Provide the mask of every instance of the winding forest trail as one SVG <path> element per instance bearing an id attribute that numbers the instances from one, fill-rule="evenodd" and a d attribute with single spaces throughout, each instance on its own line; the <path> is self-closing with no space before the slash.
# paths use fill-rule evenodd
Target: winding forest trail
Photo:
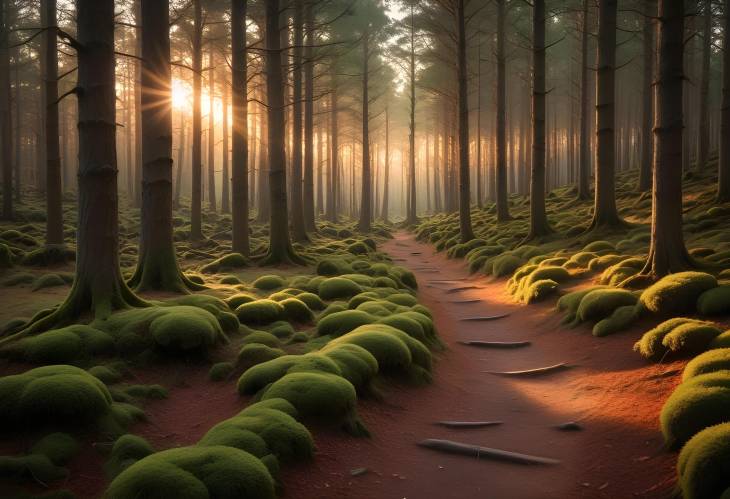
<path id="1" fill-rule="evenodd" d="M 314 430 L 318 451 L 315 461 L 283 469 L 284 499 L 474 498 L 593 498 L 668 497 L 673 491 L 675 456 L 663 450 L 657 419 L 662 404 L 678 380 L 680 363 L 658 365 L 648 364 L 630 350 L 644 324 L 628 332 L 601 339 L 592 337 L 587 327 L 570 329 L 560 325 L 560 316 L 553 311 L 553 302 L 526 306 L 516 305 L 506 291 L 504 281 L 490 281 L 481 276 L 470 276 L 463 260 L 450 260 L 410 234 L 400 232 L 382 248 L 399 264 L 412 270 L 419 280 L 419 300 L 430 308 L 447 349 L 436 357 L 433 383 L 425 387 L 388 388 L 383 401 L 361 400 L 358 411 L 373 437 L 356 439 L 336 431 Z M 560 465 L 527 466 L 438 453 L 415 445 L 426 438 L 438 438 L 559 459 Z M 486 373 L 538 368 L 564 362 L 571 367 L 536 377 L 507 377 Z M 510 349 L 475 348 L 457 343 L 470 340 L 513 342 L 530 341 L 529 347 Z M 441 420 L 502 421 L 502 425 L 470 429 L 450 429 L 434 424 Z M 511 315 L 494 321 L 463 321 L 470 317 L 505 314 Z M 578 421 L 580 431 L 557 430 L 556 425 Z"/>

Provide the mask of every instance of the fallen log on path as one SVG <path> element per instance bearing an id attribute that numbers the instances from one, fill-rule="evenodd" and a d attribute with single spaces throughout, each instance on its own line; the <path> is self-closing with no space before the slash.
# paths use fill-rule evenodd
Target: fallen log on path
<path id="1" fill-rule="evenodd" d="M 483 321 L 489 321 L 496 320 L 507 317 L 511 314 L 509 313 L 500 314 L 491 316 L 481 316 L 469 317 L 458 319 L 461 321 L 470 321 L 474 322 Z"/>
<path id="2" fill-rule="evenodd" d="M 495 375 L 510 376 L 536 376 L 549 373 L 560 370 L 567 369 L 569 366 L 565 363 L 560 363 L 553 365 L 534 369 L 513 371 L 484 371 L 482 372 Z"/>
<path id="3" fill-rule="evenodd" d="M 504 422 L 500 421 L 440 421 L 435 424 L 442 426 L 450 428 L 477 428 L 500 425 Z"/>
<path id="4" fill-rule="evenodd" d="M 489 459 L 520 464 L 533 465 L 548 465 L 561 463 L 555 459 L 529 455 L 514 452 L 445 440 L 437 439 L 427 439 L 418 443 L 418 445 L 427 448 L 441 452 L 464 455 L 474 457 L 478 459 Z"/>
<path id="5" fill-rule="evenodd" d="M 532 344 L 528 341 L 510 342 L 482 341 L 476 340 L 470 340 L 466 341 L 458 341 L 458 343 L 463 345 L 476 347 L 487 348 L 497 348 L 506 349 L 526 347 Z"/>

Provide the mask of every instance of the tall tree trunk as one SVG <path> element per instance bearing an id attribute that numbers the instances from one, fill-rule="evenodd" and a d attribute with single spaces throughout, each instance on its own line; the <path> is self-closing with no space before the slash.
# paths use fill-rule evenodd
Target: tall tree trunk
<path id="1" fill-rule="evenodd" d="M 590 178 L 591 164 L 589 130 L 590 125 L 589 110 L 589 77 L 588 56 L 588 42 L 590 34 L 589 13 L 589 0 L 583 0 L 583 11 L 581 43 L 581 86 L 580 109 L 580 137 L 579 142 L 580 146 L 578 170 L 577 195 L 579 200 L 586 200 L 590 198 Z"/>
<path id="2" fill-rule="evenodd" d="M 221 182 L 222 186 L 221 199 L 221 213 L 230 213 L 230 183 L 229 160 L 230 151 L 229 146 L 229 113 L 228 109 L 229 105 L 229 95 L 228 82 L 226 81 L 225 72 L 221 71 L 222 117 L 222 169 Z"/>
<path id="3" fill-rule="evenodd" d="M 141 60 L 137 59 L 134 63 L 134 127 L 135 159 L 134 166 L 134 206 L 141 207 L 142 201 L 142 154 L 141 109 Z M 142 38 L 141 25 L 142 25 L 141 14 L 141 4 L 142 0 L 133 0 L 134 4 L 135 24 L 135 55 L 141 59 Z"/>
<path id="4" fill-rule="evenodd" d="M 178 266 L 173 240 L 172 205 L 172 124 L 169 19 L 169 0 L 142 0 L 142 62 L 141 86 L 142 94 L 142 149 L 143 157 L 141 229 L 138 266 L 128 285 L 140 290 L 154 289 L 175 292 L 186 292 L 188 288 L 201 289 L 183 275 Z"/>
<path id="5" fill-rule="evenodd" d="M 268 161 L 268 152 L 269 144 L 263 141 L 264 131 L 268 131 L 268 118 L 265 106 L 259 106 L 259 114 L 261 117 L 260 132 L 261 136 L 260 145 L 260 150 L 258 166 L 258 208 L 257 221 L 261 223 L 270 223 L 270 208 L 271 206 L 269 196 L 269 179 L 270 171 Z M 259 94 L 261 99 L 265 98 L 262 90 Z"/>
<path id="6" fill-rule="evenodd" d="M 381 211 L 383 220 L 387 225 L 389 222 L 389 194 L 390 172 L 390 119 L 389 106 L 386 104 L 385 113 L 385 147 L 384 170 L 384 187 L 382 205 Z"/>
<path id="7" fill-rule="evenodd" d="M 339 192 L 338 188 L 339 176 L 339 168 L 338 105 L 338 94 L 337 61 L 333 60 L 331 64 L 330 101 L 330 154 L 330 160 L 328 180 L 328 190 L 326 212 L 326 218 L 331 222 L 337 222 L 338 218 L 338 200 Z"/>
<path id="8" fill-rule="evenodd" d="M 443 150 L 444 144 L 443 140 L 439 140 L 439 134 L 435 131 L 434 140 L 434 155 L 433 178 L 434 202 L 434 207 L 436 212 L 440 212 L 442 208 L 441 190 L 440 183 L 441 179 L 439 169 L 439 164 L 443 164 L 445 155 Z"/>
<path id="9" fill-rule="evenodd" d="M 232 78 L 232 134 L 232 251 L 248 256 L 250 251 L 249 232 L 249 206 L 248 193 L 249 189 L 248 154 L 248 97 L 247 92 L 248 66 L 246 42 L 246 26 L 247 0 L 231 0 L 232 4 L 231 8 Z"/>
<path id="10" fill-rule="evenodd" d="M 411 225 L 417 223 L 416 182 L 416 149 L 415 145 L 416 123 L 415 115 L 416 113 L 416 75 L 415 70 L 416 66 L 415 59 L 415 13 L 414 4 L 411 2 L 410 39 L 409 82 L 410 113 L 409 136 L 409 199 L 408 210 L 405 223 Z"/>
<path id="11" fill-rule="evenodd" d="M 476 164 L 476 179 L 477 186 L 476 199 L 478 208 L 482 209 L 482 201 L 483 197 L 482 190 L 482 140 L 481 131 L 482 125 L 481 121 L 482 117 L 482 61 L 481 57 L 482 43 L 480 38 L 478 47 L 477 68 L 477 72 L 478 76 L 477 81 L 477 133 L 475 146 L 477 159 Z M 427 208 L 430 212 L 430 199 L 427 199 Z M 428 164 L 427 162 L 426 173 L 426 179 L 428 184 Z M 428 150 L 425 154 L 428 162 Z M 429 193 L 428 186 L 425 192 Z M 428 135 L 427 137 L 427 148 L 428 146 Z"/>
<path id="12" fill-rule="evenodd" d="M 425 158 L 425 171 L 424 171 L 426 183 L 425 187 L 426 199 L 426 210 L 428 214 L 431 214 L 431 197 L 430 174 L 430 157 L 431 159 L 430 150 L 430 134 L 426 133 Z"/>
<path id="13" fill-rule="evenodd" d="M 497 0 L 497 107 L 497 153 L 496 176 L 496 212 L 498 221 L 505 221 L 511 219 L 509 211 L 508 196 L 506 155 L 507 151 L 506 136 L 506 80 L 505 35 L 505 9 L 504 0 Z"/>
<path id="14" fill-rule="evenodd" d="M 468 88 L 468 76 L 466 50 L 467 40 L 464 5 L 464 0 L 457 0 L 457 37 L 458 61 L 457 66 L 458 98 L 459 168 L 459 213 L 461 242 L 466 242 L 474 238 L 471 221 L 470 200 L 469 129 Z"/>
<path id="15" fill-rule="evenodd" d="M 316 40 L 315 26 L 312 2 L 306 1 L 304 8 L 304 17 L 306 40 L 306 45 L 304 51 L 304 138 L 305 150 L 304 157 L 303 190 L 302 195 L 305 230 L 310 231 L 316 231 L 314 179 L 314 44 Z"/>
<path id="16" fill-rule="evenodd" d="M 216 63 L 215 50 L 211 43 L 208 60 L 209 62 L 209 97 L 208 128 L 207 135 L 208 143 L 207 150 L 208 156 L 207 175 L 208 199 L 210 212 L 216 212 L 217 206 L 217 199 L 215 175 L 215 153 L 216 145 L 215 122 L 215 94 L 216 90 L 215 79 L 215 67 Z"/>
<path id="17" fill-rule="evenodd" d="M 175 176 L 175 182 L 173 202 L 173 208 L 178 209 L 180 205 L 180 201 L 182 185 L 182 174 L 185 162 L 185 150 L 187 146 L 186 141 L 186 128 L 185 111 L 180 111 L 180 124 L 179 145 L 177 166 Z"/>
<path id="18" fill-rule="evenodd" d="M 282 59 L 280 37 L 281 23 L 280 0 L 267 0 L 266 5 L 265 55 L 268 126 L 268 148 L 270 207 L 271 212 L 269 249 L 264 264 L 290 263 L 303 264 L 304 260 L 295 253 L 289 237 L 288 205 L 286 184 L 285 119 L 284 84 L 282 72 Z"/>
<path id="19" fill-rule="evenodd" d="M 306 232 L 303 201 L 302 154 L 302 82 L 304 30 L 303 21 L 303 0 L 296 0 L 294 7 L 293 33 L 294 45 L 292 51 L 293 57 L 292 98 L 293 102 L 292 109 L 293 114 L 292 127 L 291 196 L 291 225 L 293 238 L 297 241 L 307 241 L 308 237 Z"/>
<path id="20" fill-rule="evenodd" d="M 202 206 L 201 192 L 202 170 L 202 127 L 201 104 L 202 44 L 202 29 L 203 31 L 201 0 L 193 0 L 194 16 L 192 47 L 193 91 L 192 155 L 192 161 L 191 165 L 192 175 L 191 216 L 191 231 L 190 236 L 191 240 L 196 241 L 203 239 L 202 228 L 202 216 L 201 212 Z"/>
<path id="21" fill-rule="evenodd" d="M 615 189 L 615 157 L 616 153 L 615 132 L 615 84 L 617 0 L 600 0 L 599 6 L 598 61 L 598 75 L 596 91 L 597 101 L 597 146 L 595 174 L 596 178 L 594 208 L 594 213 L 591 228 L 594 229 L 619 226 L 623 223 L 618 214 L 616 206 Z"/>
<path id="22" fill-rule="evenodd" d="M 709 96 L 710 82 L 710 64 L 712 41 L 713 36 L 712 31 L 712 0 L 704 0 L 702 60 L 699 94 L 700 104 L 699 108 L 698 131 L 698 144 L 697 161 L 695 166 L 697 170 L 701 170 L 705 168 L 707 164 L 709 154 L 710 136 L 710 115 L 709 110 L 710 100 Z"/>
<path id="23" fill-rule="evenodd" d="M 656 0 L 646 0 L 643 33 L 643 58 L 644 62 L 642 90 L 642 153 L 639 174 L 638 190 L 642 192 L 647 191 L 651 186 L 651 169 L 654 151 L 653 132 L 654 104 L 654 78 L 655 54 L 656 50 L 654 33 L 656 28 L 655 20 L 656 14 Z"/>
<path id="24" fill-rule="evenodd" d="M 534 0 L 533 25 L 533 92 L 532 99 L 533 115 L 532 119 L 533 133 L 533 147 L 530 189 L 530 227 L 527 240 L 529 240 L 546 235 L 552 232 L 547 219 L 545 198 L 546 186 L 545 160 L 546 156 L 546 72 L 545 57 L 546 53 L 545 40 L 545 25 L 546 19 L 545 0 Z"/>
<path id="25" fill-rule="evenodd" d="M 42 5 L 45 14 L 44 37 L 45 50 L 43 52 L 45 57 L 44 66 L 45 107 L 44 112 L 45 136 L 46 177 L 45 181 L 46 189 L 46 245 L 60 245 L 64 244 L 63 223 L 61 166 L 59 136 L 58 87 L 57 17 L 56 0 L 43 0 Z"/>
<path id="26" fill-rule="evenodd" d="M 316 166 L 316 213 L 321 216 L 324 212 L 324 202 L 323 179 L 323 170 L 326 155 L 324 147 L 325 137 L 325 129 L 323 123 L 324 119 L 319 119 L 317 127 L 317 144 L 318 150 Z"/>
<path id="27" fill-rule="evenodd" d="M 682 171 L 679 167 L 682 158 L 683 110 L 684 20 L 685 12 L 684 3 L 671 0 L 659 0 L 659 42 L 660 46 L 655 123 L 656 150 L 654 157 L 652 226 L 650 251 L 647 263 L 641 274 L 656 278 L 690 268 L 692 264 L 684 243 L 682 212 Z"/>
<path id="28" fill-rule="evenodd" d="M 717 202 L 724 202 L 730 201 L 730 50 L 723 50 L 723 74 L 722 95 L 721 114 L 720 137 L 720 154 L 718 168 L 718 181 Z M 724 35 L 723 46 L 728 48 L 730 41 L 730 0 L 724 0 L 723 4 L 724 20 Z"/>
<path id="29" fill-rule="evenodd" d="M 11 126 L 12 128 L 11 107 L 10 78 L 8 44 L 9 46 L 8 23 L 6 19 L 7 0 L 3 0 L 0 6 L 0 151 L 2 162 L 3 192 L 3 202 L 2 219 L 9 220 L 13 219 L 13 171 Z M 16 100 L 20 98 L 19 88 L 16 82 Z M 19 115 L 16 119 L 20 122 Z M 19 163 L 19 157 L 15 161 Z"/>
<path id="30" fill-rule="evenodd" d="M 361 206 L 358 228 L 361 232 L 369 232 L 371 229 L 371 171 L 369 124 L 370 119 L 369 106 L 369 69 L 370 47 L 370 35 L 367 27 L 362 38 L 362 151 Z M 354 166 L 352 176 L 354 181 Z"/>

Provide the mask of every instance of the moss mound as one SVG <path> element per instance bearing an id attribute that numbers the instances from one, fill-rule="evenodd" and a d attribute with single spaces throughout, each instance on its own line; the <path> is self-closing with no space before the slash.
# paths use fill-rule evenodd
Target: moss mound
<path id="1" fill-rule="evenodd" d="M 66 365 L 53 365 L 34 369 L 21 374 L 0 378 L 0 400 L 3 400 L 3 411 L 0 411 L 0 422 L 9 427 L 26 427 L 30 424 L 61 426 L 74 426 L 93 423 L 110 411 L 112 398 L 106 386 L 100 381 L 82 369 Z"/>
<path id="2" fill-rule="evenodd" d="M 285 315 L 285 311 L 282 305 L 275 301 L 267 299 L 261 299 L 251 302 L 242 304 L 236 308 L 235 313 L 241 323 L 246 324 L 262 325 L 267 324 L 283 319 Z"/>
<path id="3" fill-rule="evenodd" d="M 73 437 L 68 434 L 59 432 L 47 435 L 38 441 L 31 449 L 31 454 L 39 454 L 45 456 L 55 465 L 64 465 L 74 457 L 79 452 L 79 444 Z"/>
<path id="4" fill-rule="evenodd" d="M 678 449 L 697 433 L 706 428 L 717 424 L 730 421 L 730 371 L 720 371 L 694 377 L 678 387 L 667 400 L 662 409 L 660 416 L 661 427 L 666 444 L 671 448 Z"/>
<path id="5" fill-rule="evenodd" d="M 297 298 L 288 298 L 281 301 L 280 303 L 284 310 L 285 315 L 289 320 L 300 323 L 309 323 L 314 321 L 314 315 L 308 306 L 301 300 Z"/>
<path id="6" fill-rule="evenodd" d="M 700 314 L 709 316 L 718 315 L 726 315 L 730 314 L 730 285 L 722 285 L 704 292 L 699 297 L 697 301 L 697 310 Z"/>
<path id="7" fill-rule="evenodd" d="M 668 348 L 664 344 L 664 337 L 676 328 L 686 324 L 701 325 L 708 324 L 694 319 L 678 317 L 663 322 L 644 334 L 640 340 L 635 343 L 633 349 L 647 359 L 658 360 L 668 352 Z"/>
<path id="8" fill-rule="evenodd" d="M 329 335 L 327 336 L 337 337 L 350 332 L 360 326 L 375 322 L 376 318 L 365 312 L 358 310 L 342 310 L 344 311 L 335 312 L 320 319 L 317 324 L 317 331 L 318 335 L 322 336 Z"/>
<path id="9" fill-rule="evenodd" d="M 603 337 L 626 329 L 638 319 L 640 315 L 640 309 L 634 305 L 627 305 L 616 308 L 610 316 L 598 322 L 593 329 L 592 334 L 597 337 Z"/>
<path id="10" fill-rule="evenodd" d="M 34 281 L 32 288 L 32 291 L 37 291 L 45 288 L 62 286 L 68 283 L 58 274 L 44 274 Z"/>
<path id="11" fill-rule="evenodd" d="M 310 310 L 315 310 L 317 311 L 325 309 L 326 305 L 319 296 L 313 293 L 309 292 L 302 292 L 295 297 L 305 303 Z"/>
<path id="12" fill-rule="evenodd" d="M 283 277 L 275 275 L 265 275 L 256 279 L 252 284 L 253 287 L 261 290 L 268 291 L 284 287 L 286 285 L 286 281 Z"/>
<path id="13" fill-rule="evenodd" d="M 4 456 L 0 456 L 0 478 L 6 480 L 17 482 L 29 482 L 36 483 L 39 481 L 43 483 L 48 483 L 62 479 L 66 477 L 67 473 L 66 469 L 57 466 L 46 456 L 39 454 L 31 454 L 31 455 L 15 457 Z"/>
<path id="14" fill-rule="evenodd" d="M 318 295 L 324 300 L 332 300 L 344 298 L 349 298 L 362 292 L 363 290 L 361 286 L 352 280 L 342 277 L 332 277 L 325 280 L 319 284 Z"/>
<path id="15" fill-rule="evenodd" d="M 226 339 L 218 321 L 209 311 L 189 306 L 175 306 L 168 309 L 166 313 L 156 318 L 150 323 L 149 330 L 150 334 L 158 348 L 165 352 L 172 353 L 204 352 L 217 343 Z"/>
<path id="16" fill-rule="evenodd" d="M 654 313 L 662 315 L 675 314 L 694 311 L 699 297 L 705 292 L 718 286 L 717 279 L 710 274 L 699 272 L 682 272 L 666 276 L 645 290 L 640 297 L 640 301 L 645 308 Z"/>
<path id="17" fill-rule="evenodd" d="M 272 360 L 285 355 L 283 350 L 262 344 L 258 343 L 251 343 L 243 346 L 239 352 L 237 359 L 237 364 L 246 368 Z"/>
<path id="18" fill-rule="evenodd" d="M 637 302 L 637 297 L 629 291 L 621 289 L 608 289 L 602 289 L 594 290 L 586 294 L 581 300 L 576 315 L 577 320 L 584 322 L 590 321 L 595 322 L 604 319 L 612 314 L 617 308 L 625 306 L 634 306 Z"/>
<path id="19" fill-rule="evenodd" d="M 686 381 L 700 375 L 720 371 L 730 370 L 730 348 L 718 348 L 703 353 L 695 357 L 687 363 L 683 371 L 682 380 Z"/>
<path id="20" fill-rule="evenodd" d="M 525 263 L 523 259 L 517 256 L 510 254 L 503 254 L 493 259 L 492 264 L 492 275 L 496 277 L 504 277 L 513 273 L 518 268 Z"/>
<path id="21" fill-rule="evenodd" d="M 252 302 L 257 300 L 257 296 L 246 293 L 238 293 L 229 297 L 225 301 L 231 310 L 236 310 L 236 308 L 243 304 Z"/>
<path id="22" fill-rule="evenodd" d="M 235 448 L 223 446 L 192 446 L 167 450 L 153 454 L 133 464 L 116 477 L 107 490 L 104 497 L 110 499 L 133 499 L 171 497 L 182 499 L 216 498 L 221 499 L 275 499 L 274 482 L 268 470 L 260 460 L 246 452 Z"/>
<path id="23" fill-rule="evenodd" d="M 726 498 L 730 487 L 730 476 L 727 471 L 727 466 L 730 461 L 730 422 L 709 427 L 696 434 L 683 448 L 679 456 L 677 465 L 679 486 L 685 499 Z"/>
<path id="24" fill-rule="evenodd" d="M 294 372 L 286 375 L 271 385 L 264 393 L 262 400 L 275 399 L 285 399 L 294 406 L 301 417 L 326 423 L 343 425 L 346 429 L 356 433 L 363 430 L 356 414 L 356 405 L 357 399 L 355 387 L 347 380 L 334 374 L 312 372 Z"/>
<path id="25" fill-rule="evenodd" d="M 248 267 L 248 261 L 241 253 L 230 253 L 219 258 L 201 267 L 201 272 L 206 273 L 224 272 L 233 269 Z"/>
<path id="26" fill-rule="evenodd" d="M 234 369 L 233 363 L 229 362 L 220 362 L 213 365 L 210 369 L 208 374 L 210 381 L 222 381 L 226 379 L 230 376 Z"/>
<path id="27" fill-rule="evenodd" d="M 679 353 L 696 354 L 705 351 L 714 338 L 718 336 L 721 332 L 715 325 L 707 323 L 686 323 L 678 326 L 665 335 L 662 341 L 663 346 L 672 352 Z"/>
<path id="28" fill-rule="evenodd" d="M 378 363 L 380 370 L 384 372 L 389 372 L 407 371 L 414 359 L 408 344 L 402 339 L 401 335 L 408 336 L 395 328 L 385 325 L 364 325 L 330 342 L 325 350 L 344 344 L 352 344 L 361 347 L 374 356 Z"/>
<path id="29" fill-rule="evenodd" d="M 340 375 L 341 371 L 336 363 L 327 356 L 317 353 L 311 353 L 304 355 L 285 355 L 254 366 L 245 371 L 238 381 L 238 393 L 249 395 L 259 392 L 263 388 L 279 379 L 290 372 L 296 372 L 311 371 L 329 373 Z"/>
<path id="30" fill-rule="evenodd" d="M 379 368 L 377 359 L 367 350 L 355 344 L 340 344 L 332 346 L 326 346 L 321 352 L 336 363 L 345 379 L 352 383 L 355 388 L 359 390 L 365 388 L 373 378 L 377 375 Z"/>
<path id="31" fill-rule="evenodd" d="M 113 352 L 115 348 L 115 342 L 111 335 L 90 326 L 77 324 L 63 328 L 49 331 L 24 339 L 12 348 L 20 356 L 29 362 L 46 364 L 63 363 L 69 363 L 95 355 L 106 354 Z"/>
<path id="32" fill-rule="evenodd" d="M 138 436 L 126 434 L 119 437 L 114 444 L 105 467 L 107 474 L 111 477 L 115 477 L 120 473 L 138 461 L 154 453 L 152 446 L 144 439 Z"/>

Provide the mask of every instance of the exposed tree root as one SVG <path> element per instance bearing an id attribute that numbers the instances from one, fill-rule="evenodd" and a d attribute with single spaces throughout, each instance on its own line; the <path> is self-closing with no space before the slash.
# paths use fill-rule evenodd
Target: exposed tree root
<path id="1" fill-rule="evenodd" d="M 450 428 L 478 428 L 501 425 L 504 422 L 500 421 L 439 421 L 435 424 L 442 426 Z"/>
<path id="2" fill-rule="evenodd" d="M 160 261 L 148 254 L 147 258 L 141 259 L 133 275 L 126 284 L 137 292 L 149 290 L 166 291 L 184 294 L 193 291 L 199 291 L 208 289 L 207 286 L 193 282 L 186 276 L 182 272 L 179 268 L 176 261 L 167 259 Z"/>
<path id="3" fill-rule="evenodd" d="M 305 266 L 309 264 L 307 260 L 296 252 L 290 244 L 283 250 L 274 251 L 270 248 L 268 252 L 259 263 L 260 266 L 291 265 L 294 266 Z"/>
<path id="4" fill-rule="evenodd" d="M 526 370 L 510 371 L 482 371 L 485 373 L 497 375 L 508 376 L 525 376 L 523 377 L 537 376 L 550 373 L 561 370 L 567 369 L 569 366 L 565 363 L 560 363 L 555 365 L 539 368 Z"/>
<path id="5" fill-rule="evenodd" d="M 461 321 L 476 322 L 487 321 L 491 321 L 501 319 L 507 317 L 511 315 L 510 313 L 501 314 L 490 316 L 479 316 L 463 318 L 459 319 Z"/>
<path id="6" fill-rule="evenodd" d="M 446 290 L 446 293 L 450 294 L 466 290 L 475 289 L 481 289 L 481 287 L 479 286 L 475 286 L 471 285 L 473 286 L 466 286 L 454 288 Z"/>
<path id="7" fill-rule="evenodd" d="M 442 452 L 476 457 L 478 459 L 488 459 L 519 464 L 534 465 L 548 465 L 561 463 L 555 459 L 529 455 L 514 452 L 445 440 L 437 439 L 428 439 L 418 443 L 419 446 Z"/>
<path id="8" fill-rule="evenodd" d="M 520 348 L 525 347 L 531 345 L 531 342 L 527 341 L 513 342 L 498 342 L 482 341 L 473 340 L 469 341 L 459 341 L 458 343 L 463 345 L 484 348 L 509 349 Z"/>

